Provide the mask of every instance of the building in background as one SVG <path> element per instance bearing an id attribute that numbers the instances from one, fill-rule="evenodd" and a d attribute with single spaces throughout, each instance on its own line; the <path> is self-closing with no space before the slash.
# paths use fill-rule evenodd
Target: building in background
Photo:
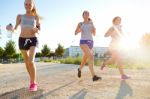
<path id="1" fill-rule="evenodd" d="M 76 57 L 84 55 L 83 54 L 81 49 L 80 46 L 71 46 L 68 48 L 66 48 L 64 55 L 64 57 Z M 104 54 L 107 53 L 108 49 L 108 47 L 95 47 L 93 48 L 94 56 L 98 58 L 100 57 L 104 57 Z"/>
<path id="2" fill-rule="evenodd" d="M 78 46 L 70 46 L 70 47 L 65 49 L 64 57 L 76 57 L 84 55 L 83 54 L 81 48 Z"/>

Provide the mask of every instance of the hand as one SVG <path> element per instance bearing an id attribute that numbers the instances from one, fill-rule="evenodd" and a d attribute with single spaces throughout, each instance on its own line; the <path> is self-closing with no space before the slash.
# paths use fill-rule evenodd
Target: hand
<path id="1" fill-rule="evenodd" d="M 79 34 L 77 33 L 79 32 L 75 32 L 75 35 Z"/>
<path id="2" fill-rule="evenodd" d="M 39 29 L 35 27 L 35 28 L 32 29 L 34 33 L 37 33 Z"/>
<path id="3" fill-rule="evenodd" d="M 11 23 L 7 25 L 6 28 L 7 31 L 13 31 L 13 25 Z"/>

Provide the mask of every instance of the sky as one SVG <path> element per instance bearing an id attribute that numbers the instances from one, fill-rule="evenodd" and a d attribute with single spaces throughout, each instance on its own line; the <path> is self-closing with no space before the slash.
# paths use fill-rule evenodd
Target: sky
<path id="1" fill-rule="evenodd" d="M 125 43 L 125 45 L 136 46 L 138 43 L 141 36 L 145 33 L 150 33 L 150 16 L 149 12 L 150 8 L 149 3 L 150 5 L 150 0 L 35 0 L 36 7 L 39 15 L 44 18 L 41 21 L 41 30 L 38 36 L 39 38 L 39 46 L 38 50 L 40 51 L 43 45 L 46 44 L 54 51 L 57 47 L 59 43 L 65 47 L 63 48 L 67 48 L 71 46 L 79 46 L 80 34 L 76 36 L 75 37 L 74 32 L 78 23 L 83 21 L 82 14 L 83 10 L 88 10 L 90 13 L 90 17 L 93 21 L 94 24 L 96 28 L 96 35 L 94 38 L 94 46 L 103 47 L 109 46 L 110 38 L 104 38 L 105 33 L 112 24 L 112 19 L 116 16 L 120 16 L 122 19 L 122 25 L 124 33 L 128 36 L 128 42 Z M 0 35 L 2 37 L 0 40 L 0 47 L 4 47 L 7 41 L 11 39 L 15 41 L 17 49 L 18 49 L 18 38 L 20 33 L 20 29 L 19 27 L 17 33 L 13 34 L 11 38 L 7 38 L 11 33 L 5 30 L 7 24 L 11 23 L 15 26 L 16 16 L 19 14 L 23 14 L 25 13 L 24 4 L 24 0 L 0 0 L 0 23 L 2 35 Z"/>

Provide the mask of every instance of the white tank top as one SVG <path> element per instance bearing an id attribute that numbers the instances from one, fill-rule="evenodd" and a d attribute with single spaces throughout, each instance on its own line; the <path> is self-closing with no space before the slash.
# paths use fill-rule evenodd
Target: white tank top
<path id="1" fill-rule="evenodd" d="M 36 22 L 35 21 L 35 16 L 32 16 L 28 18 L 27 19 L 26 15 L 21 15 L 21 27 L 26 27 L 31 28 L 35 27 Z"/>
<path id="2" fill-rule="evenodd" d="M 92 22 L 84 23 L 83 21 L 81 24 L 81 31 L 82 29 L 81 36 L 81 40 L 93 40 L 92 34 L 91 31 L 93 26 Z"/>

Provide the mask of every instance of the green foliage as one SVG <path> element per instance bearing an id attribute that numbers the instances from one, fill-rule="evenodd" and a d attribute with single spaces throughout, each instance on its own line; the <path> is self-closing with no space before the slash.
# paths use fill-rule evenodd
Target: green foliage
<path id="1" fill-rule="evenodd" d="M 0 49 L 0 58 L 3 58 L 4 50 L 1 46 Z"/>
<path id="2" fill-rule="evenodd" d="M 6 45 L 4 53 L 5 57 L 10 58 L 14 57 L 12 56 L 16 54 L 16 50 L 15 46 L 16 46 L 14 41 L 10 40 Z"/>
<path id="3" fill-rule="evenodd" d="M 47 62 L 56 63 L 60 63 L 60 61 L 56 60 L 48 59 L 44 59 L 43 62 Z"/>
<path id="4" fill-rule="evenodd" d="M 38 52 L 39 53 L 36 53 L 35 57 L 42 57 L 42 53 Z"/>
<path id="5" fill-rule="evenodd" d="M 101 62 L 99 59 L 95 59 L 94 62 L 94 63 L 96 66 L 100 66 Z"/>
<path id="6" fill-rule="evenodd" d="M 60 60 L 61 63 L 66 64 L 74 64 L 74 58 L 70 57 L 63 59 Z"/>
<path id="7" fill-rule="evenodd" d="M 58 47 L 55 51 L 56 56 L 61 57 L 63 56 L 65 50 L 63 46 L 60 44 L 58 44 Z"/>
<path id="8" fill-rule="evenodd" d="M 47 57 L 50 53 L 50 49 L 46 43 L 44 46 L 43 44 L 43 47 L 41 51 L 42 56 Z"/>
<path id="9" fill-rule="evenodd" d="M 61 59 L 60 61 L 61 63 L 66 64 L 73 64 L 80 65 L 82 60 L 82 57 L 67 57 L 69 58 Z M 95 60 L 94 61 L 95 66 L 96 65 L 100 65 L 100 61 L 97 59 Z M 87 64 L 88 63 L 84 64 L 87 65 Z"/>

